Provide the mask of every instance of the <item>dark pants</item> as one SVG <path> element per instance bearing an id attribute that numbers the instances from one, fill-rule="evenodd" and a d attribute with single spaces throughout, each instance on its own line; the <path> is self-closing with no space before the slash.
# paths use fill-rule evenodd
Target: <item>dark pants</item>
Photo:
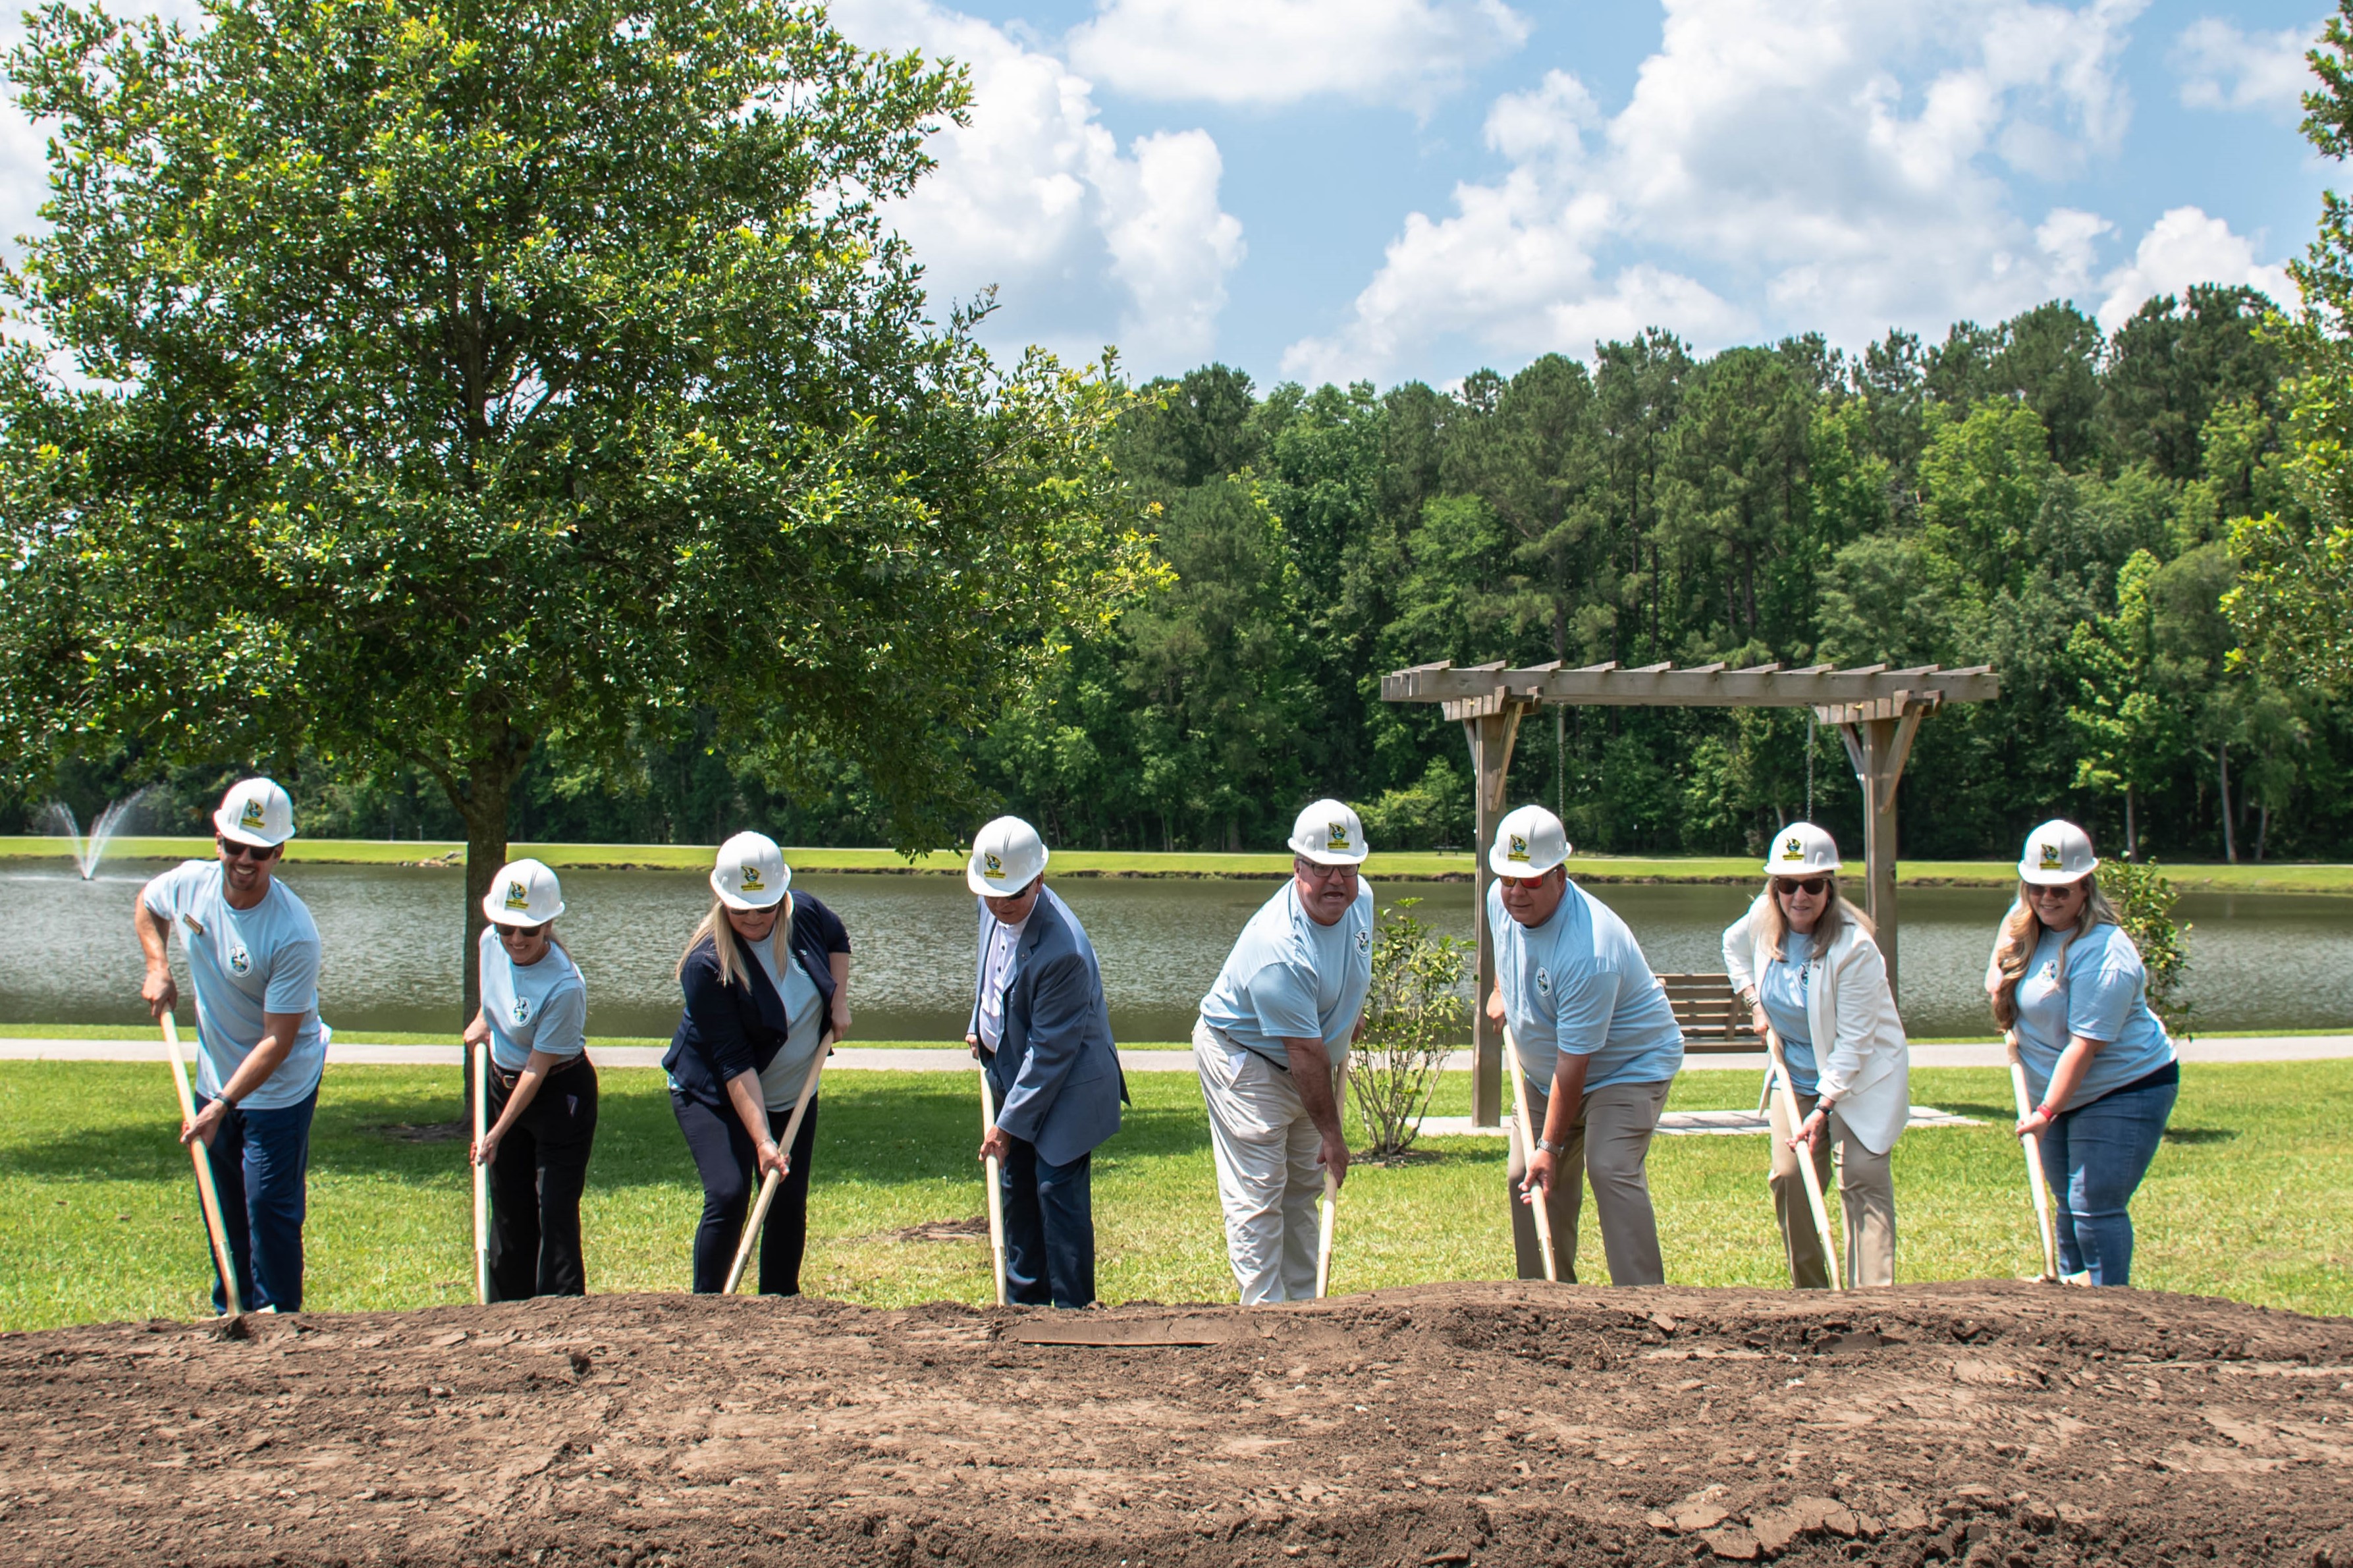
<path id="1" fill-rule="evenodd" d="M 2063 1275 L 2086 1274 L 2094 1286 L 2128 1286 L 2136 1236 L 2127 1205 L 2158 1149 L 2179 1086 L 2167 1082 L 2120 1089 L 2078 1108 L 2063 1110 L 2041 1136 L 2040 1145 L 2046 1179 L 2054 1194 L 2059 1265 Z"/>
<path id="2" fill-rule="evenodd" d="M 318 1095 L 315 1089 L 297 1105 L 271 1110 L 243 1108 L 228 1110 L 210 1147 L 209 1156 L 241 1303 L 246 1310 L 300 1310 L 302 1301 L 304 1262 L 302 1227 L 306 1216 L 308 1143 Z M 215 1311 L 226 1311 L 227 1296 L 216 1263 Z M 195 1102 L 200 1113 L 212 1100 L 199 1094 Z"/>
<path id="3" fill-rule="evenodd" d="M 537 1295 L 585 1295 L 585 1271 L 579 1211 L 598 1112 L 598 1080 L 593 1065 L 584 1056 L 548 1076 L 502 1140 L 489 1172 L 491 1219 L 490 1244 L 491 1300 L 516 1300 Z M 503 1112 L 516 1079 L 493 1068 L 490 1077 L 488 1111 L 492 1125 Z"/>
<path id="4" fill-rule="evenodd" d="M 715 1294 L 723 1289 L 760 1177 L 756 1149 L 732 1105 L 723 1112 L 673 1092 L 672 1106 L 704 1187 L 704 1204 L 693 1243 L 693 1291 Z M 790 1169 L 768 1211 L 760 1244 L 758 1292 L 784 1296 L 799 1295 L 799 1272 L 806 1244 L 809 1167 L 819 1106 L 813 1097 L 788 1153 Z M 779 1138 L 791 1115 L 789 1109 L 769 1112 L 769 1135 Z"/>
<path id="5" fill-rule="evenodd" d="M 1034 1144 L 1008 1134 L 1009 1153 L 1000 1163 L 1008 1297 L 1014 1303 L 1082 1309 L 1094 1301 L 1094 1244 L 1091 1196 L 1091 1152 L 1060 1165 L 1039 1158 Z"/>

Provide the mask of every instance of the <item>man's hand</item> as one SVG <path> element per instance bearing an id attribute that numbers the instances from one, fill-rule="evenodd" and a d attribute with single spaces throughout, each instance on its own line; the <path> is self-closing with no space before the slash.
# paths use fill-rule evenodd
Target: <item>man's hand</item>
<path id="1" fill-rule="evenodd" d="M 993 1158 L 1001 1162 L 1009 1157 L 1010 1148 L 1009 1139 L 1000 1128 L 991 1125 L 980 1146 L 977 1159 L 984 1162 Z"/>
<path id="2" fill-rule="evenodd" d="M 1556 1174 L 1556 1156 L 1549 1151 L 1539 1148 L 1530 1152 L 1521 1187 L 1523 1201 L 1531 1205 L 1547 1198 Z"/>
<path id="3" fill-rule="evenodd" d="M 167 967 L 152 967 L 148 969 L 140 994 L 150 1007 L 151 1018 L 159 1022 L 165 1012 L 175 1010 L 178 994 L 175 982 Z"/>
<path id="4" fill-rule="evenodd" d="M 211 1146 L 228 1112 L 226 1101 L 215 1098 L 204 1107 L 192 1121 L 184 1120 L 181 1142 L 187 1144 L 200 1138 L 208 1150 Z"/>
<path id="5" fill-rule="evenodd" d="M 1349 1154 L 1344 1135 L 1327 1134 L 1320 1140 L 1318 1163 L 1325 1167 L 1332 1176 L 1335 1184 L 1345 1182 L 1349 1162 Z"/>
<path id="6" fill-rule="evenodd" d="M 975 1035 L 969 1033 L 964 1037 L 973 1058 L 976 1060 L 981 1057 L 981 1047 L 979 1038 Z"/>
<path id="7" fill-rule="evenodd" d="M 1504 1022 L 1505 1016 L 1504 1004 L 1499 984 L 1492 992 L 1486 1003 L 1485 1011 L 1489 1019 L 1497 1023 Z"/>

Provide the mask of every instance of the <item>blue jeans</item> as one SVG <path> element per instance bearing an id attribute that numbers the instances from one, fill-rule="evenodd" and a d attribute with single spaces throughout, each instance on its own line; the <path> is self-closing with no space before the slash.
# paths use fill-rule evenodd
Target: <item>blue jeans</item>
<path id="1" fill-rule="evenodd" d="M 316 1088 L 297 1105 L 271 1110 L 241 1108 L 228 1111 L 208 1151 L 241 1303 L 248 1311 L 268 1307 L 282 1311 L 299 1311 L 302 1303 L 304 1260 L 301 1229 L 306 1216 L 308 1143 L 318 1093 Z M 216 1267 L 215 1310 L 225 1312 L 227 1300 Z M 211 1100 L 199 1094 L 195 1100 L 200 1113 Z"/>
<path id="2" fill-rule="evenodd" d="M 1091 1152 L 1060 1165 L 1039 1157 L 1035 1144 L 1008 1133 L 1008 1152 L 1000 1166 L 1008 1297 L 1014 1303 L 1084 1309 L 1094 1301 L 1094 1244 L 1091 1196 Z"/>
<path id="3" fill-rule="evenodd" d="M 2041 1149 L 2045 1175 L 2054 1194 L 2060 1268 L 2066 1274 L 2088 1273 L 2094 1285 L 2128 1285 L 2135 1238 L 2127 1205 L 2154 1157 L 2179 1091 L 2178 1082 L 2114 1091 L 2078 1108 L 2065 1110 L 2041 1136 Z"/>

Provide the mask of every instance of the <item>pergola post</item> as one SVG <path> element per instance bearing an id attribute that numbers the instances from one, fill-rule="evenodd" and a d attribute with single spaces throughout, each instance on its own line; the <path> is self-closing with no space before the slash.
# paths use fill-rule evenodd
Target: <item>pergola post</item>
<path id="1" fill-rule="evenodd" d="M 1863 716 L 1849 710 L 1817 709 L 1818 717 L 1838 726 L 1863 796 L 1866 910 L 1875 929 L 1877 943 L 1885 962 L 1891 995 L 1901 1005 L 1898 954 L 1899 929 L 1896 887 L 1898 850 L 1897 805 L 1901 776 L 1921 720 L 1933 702 L 1907 701 L 1900 703 L 1900 715 Z"/>
<path id="2" fill-rule="evenodd" d="M 1461 721 L 1471 752 L 1474 792 L 1474 941 L 1476 985 L 1472 1011 L 1474 1066 L 1472 1122 L 1482 1128 L 1502 1125 L 1502 1034 L 1484 1015 L 1485 1001 L 1495 984 L 1493 943 L 1485 919 L 1488 889 L 1493 879 L 1485 854 L 1504 809 L 1509 767 L 1521 719 L 1535 704 L 1493 693 L 1442 704 L 1445 716 Z"/>

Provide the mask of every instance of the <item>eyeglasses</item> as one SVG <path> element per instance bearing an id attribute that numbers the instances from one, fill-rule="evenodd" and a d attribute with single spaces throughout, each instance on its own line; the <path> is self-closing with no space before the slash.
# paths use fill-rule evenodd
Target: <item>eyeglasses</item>
<path id="1" fill-rule="evenodd" d="M 1783 897 L 1801 892 L 1809 896 L 1820 896 L 1828 888 L 1830 879 L 1825 877 L 1815 877 L 1800 879 L 1776 879 L 1775 888 Z"/>
<path id="2" fill-rule="evenodd" d="M 1324 882 L 1355 879 L 1359 868 L 1354 864 L 1325 865 L 1303 859 L 1296 864 L 1300 873 L 1312 881 Z"/>
<path id="3" fill-rule="evenodd" d="M 220 837 L 216 840 L 223 856 L 229 858 L 248 858 L 258 861 L 265 861 L 275 858 L 280 848 L 277 846 L 259 846 Z"/>
<path id="4" fill-rule="evenodd" d="M 2067 900 L 2083 889 L 2083 883 L 2078 882 L 2052 885 L 2031 885 L 2028 897 L 2039 900 Z"/>

